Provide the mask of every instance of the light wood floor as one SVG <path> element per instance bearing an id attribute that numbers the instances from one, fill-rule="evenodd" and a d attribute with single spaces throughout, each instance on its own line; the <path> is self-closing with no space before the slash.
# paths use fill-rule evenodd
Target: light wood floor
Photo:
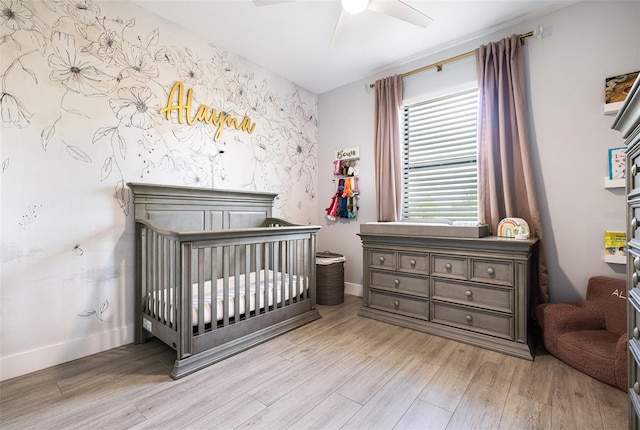
<path id="1" fill-rule="evenodd" d="M 95 429 L 99 428 L 202 429 L 465 429 L 623 429 L 627 427 L 627 400 L 623 392 L 594 380 L 544 353 L 531 362 L 356 316 L 361 300 L 347 295 L 344 304 L 337 306 L 320 306 L 323 318 L 177 381 L 171 380 L 168 375 L 174 352 L 156 339 L 142 345 L 129 345 L 0 383 L 0 428 L 5 429 Z"/>

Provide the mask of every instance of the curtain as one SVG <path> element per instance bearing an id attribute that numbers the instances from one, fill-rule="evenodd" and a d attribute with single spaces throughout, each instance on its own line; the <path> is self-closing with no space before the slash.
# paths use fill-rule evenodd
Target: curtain
<path id="1" fill-rule="evenodd" d="M 402 79 L 400 75 L 389 77 L 375 81 L 375 116 L 374 121 L 375 133 L 374 144 L 376 199 L 377 217 L 378 221 L 398 221 L 400 217 L 402 193 L 402 170 L 399 113 L 402 102 Z"/>
<path id="2" fill-rule="evenodd" d="M 538 290 L 531 292 L 531 307 L 549 301 L 548 273 L 542 245 L 543 236 L 529 146 L 529 133 L 523 58 L 520 39 L 516 34 L 507 39 L 481 46 L 476 51 L 479 91 L 478 144 L 478 180 L 480 221 L 488 224 L 491 230 L 495 233 L 500 220 L 506 217 L 519 217 L 525 219 L 529 225 L 531 236 L 539 238 L 538 249 Z"/>

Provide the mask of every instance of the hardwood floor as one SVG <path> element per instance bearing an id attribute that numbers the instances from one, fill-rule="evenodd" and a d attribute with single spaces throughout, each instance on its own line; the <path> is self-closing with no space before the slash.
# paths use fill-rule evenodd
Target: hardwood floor
<path id="1" fill-rule="evenodd" d="M 319 307 L 323 318 L 177 381 L 168 376 L 175 354 L 157 339 L 142 345 L 128 345 L 0 383 L 0 428 L 5 429 L 84 429 L 88 428 L 139 429 L 442 429 L 627 429 L 627 397 L 622 391 L 599 382 L 577 371 L 544 352 L 531 362 L 357 316 L 362 299 L 346 295 L 344 305 Z"/>

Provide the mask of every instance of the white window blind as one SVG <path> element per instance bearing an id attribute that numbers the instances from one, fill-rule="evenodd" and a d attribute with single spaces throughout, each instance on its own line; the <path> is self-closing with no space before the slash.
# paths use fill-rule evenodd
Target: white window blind
<path id="1" fill-rule="evenodd" d="M 409 220 L 443 218 L 455 221 L 478 221 L 477 140 L 477 104 L 478 92 L 475 88 L 403 107 L 402 117 L 403 159 L 403 196 L 402 219 Z"/>

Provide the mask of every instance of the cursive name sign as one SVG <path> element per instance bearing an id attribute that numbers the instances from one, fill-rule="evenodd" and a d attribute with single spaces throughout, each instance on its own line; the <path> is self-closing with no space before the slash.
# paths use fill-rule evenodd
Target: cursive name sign
<path id="1" fill-rule="evenodd" d="M 159 110 L 159 114 L 165 114 L 167 120 L 171 120 L 171 115 L 173 111 L 177 111 L 177 119 L 180 124 L 186 123 L 191 126 L 200 121 L 213 125 L 217 127 L 213 137 L 213 141 L 217 141 L 222 137 L 225 127 L 230 128 L 232 127 L 249 134 L 253 133 L 256 124 L 252 122 L 250 118 L 246 116 L 241 120 L 234 116 L 228 113 L 218 111 L 205 105 L 200 105 L 194 117 L 192 104 L 193 100 L 193 90 L 188 88 L 185 98 L 184 83 L 178 80 L 174 85 L 169 94 L 166 107 Z"/>

